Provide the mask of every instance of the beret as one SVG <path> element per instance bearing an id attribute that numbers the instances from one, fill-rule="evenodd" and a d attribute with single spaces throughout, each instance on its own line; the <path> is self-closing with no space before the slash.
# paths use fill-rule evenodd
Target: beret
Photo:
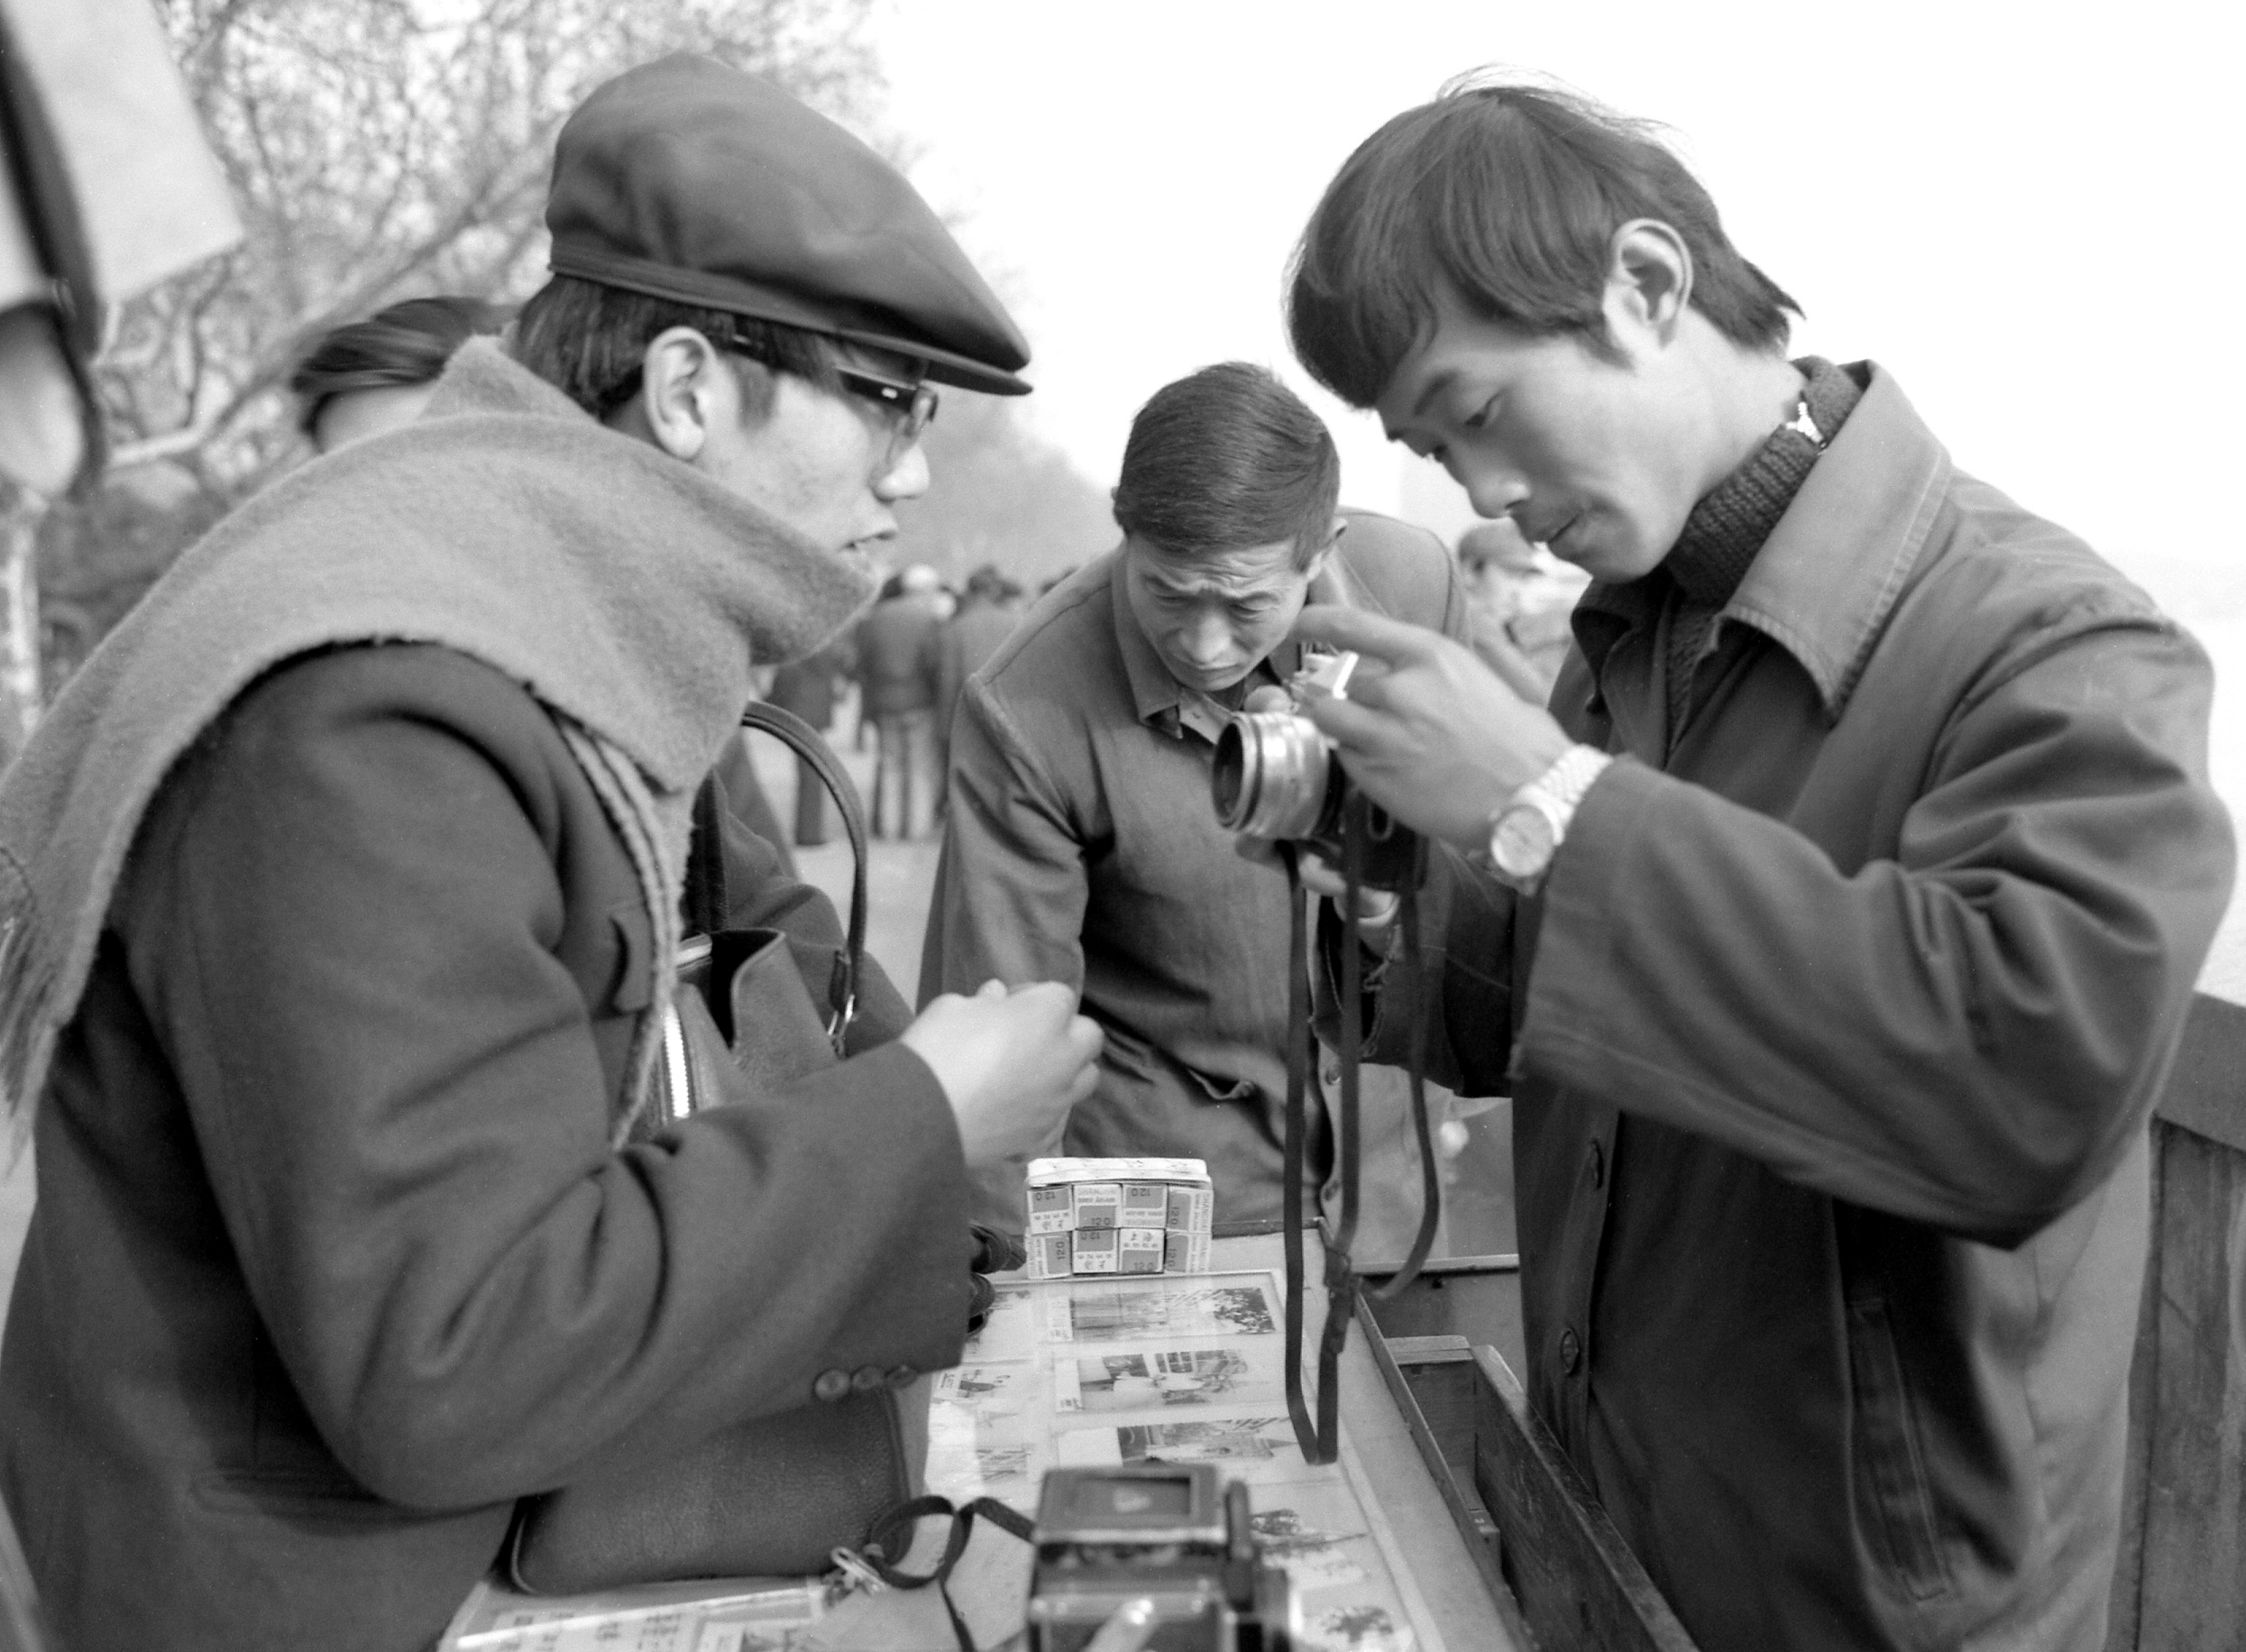
<path id="1" fill-rule="evenodd" d="M 925 360 L 930 379 L 977 390 L 1020 395 L 1031 388 L 1015 375 L 1030 358 L 1025 338 L 937 216 L 901 173 L 863 142 L 767 80 L 707 58 L 681 52 L 634 69 L 599 86 L 567 120 L 558 138 L 546 215 L 554 272 L 628 290 L 816 332 Z"/>

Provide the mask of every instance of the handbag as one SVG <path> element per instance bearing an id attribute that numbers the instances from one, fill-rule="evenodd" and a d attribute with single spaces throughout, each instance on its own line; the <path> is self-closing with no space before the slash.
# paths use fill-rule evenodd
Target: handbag
<path id="1" fill-rule="evenodd" d="M 857 1544 L 878 1518 L 921 1492 L 931 1380 L 924 1375 L 903 1391 L 885 1387 L 725 1427 L 667 1459 L 620 1466 L 554 1491 L 520 1500 L 501 1559 L 510 1586 L 530 1593 L 575 1593 L 690 1578 L 798 1574 L 826 1572 L 836 1546 Z M 820 736 L 789 712 L 756 703 L 744 714 L 743 725 L 769 730 L 801 754 L 837 801 L 853 848 L 854 878 L 846 945 L 839 954 L 770 930 L 724 930 L 723 867 L 712 782 L 698 800 L 694 859 L 689 870 L 689 916 L 703 932 L 681 950 L 678 990 L 665 1021 L 656 1100 L 643 1125 L 650 1134 L 687 1117 L 711 1086 L 699 1067 L 710 1044 L 686 1035 L 686 1019 L 709 1019 L 740 1067 L 763 1084 L 780 1085 L 840 1060 L 854 1016 L 866 921 L 866 868 L 863 812 L 855 789 Z M 824 1013 L 815 1005 L 811 979 L 823 987 Z"/>

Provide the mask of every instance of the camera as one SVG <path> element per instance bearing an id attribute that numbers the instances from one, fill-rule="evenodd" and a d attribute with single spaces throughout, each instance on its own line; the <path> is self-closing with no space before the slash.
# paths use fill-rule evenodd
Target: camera
<path id="1" fill-rule="evenodd" d="M 1262 1563 L 1251 1521 L 1247 1486 L 1238 1482 L 1221 1483 L 1215 1464 L 1155 1462 L 1102 1468 L 1054 1468 L 1043 1479 L 1034 1536 L 1035 1557 L 1028 1613 L 1031 1652 L 1081 1652 L 1117 1612 L 1136 1601 L 1151 1602 L 1152 1630 L 1143 1645 L 1166 1652 L 1284 1652 L 1292 1643 L 1293 1595 L 1286 1571 Z"/>
<path id="2" fill-rule="evenodd" d="M 1310 696 L 1342 698 L 1359 658 L 1352 651 L 1312 656 L 1306 650 L 1306 665 L 1288 686 L 1292 706 L 1283 711 L 1243 711 L 1231 715 L 1218 740 L 1212 775 L 1212 798 L 1220 823 L 1233 831 L 1265 840 L 1298 842 L 1315 850 L 1338 869 L 1343 863 L 1344 834 L 1352 813 L 1362 814 L 1364 843 L 1363 886 L 1374 889 L 1399 891 L 1413 882 L 1417 864 L 1416 836 L 1353 789 L 1329 742 L 1298 707 Z"/>

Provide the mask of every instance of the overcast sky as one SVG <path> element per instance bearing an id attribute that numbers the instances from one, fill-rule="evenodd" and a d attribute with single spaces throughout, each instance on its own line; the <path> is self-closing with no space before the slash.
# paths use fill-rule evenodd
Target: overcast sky
<path id="1" fill-rule="evenodd" d="M 2239 201 L 2241 174 L 2234 6 L 2168 0 L 2090 10 L 2018 4 L 1636 4 L 1147 0 L 886 0 L 877 27 L 894 126 L 921 148 L 914 175 L 1007 294 L 1033 344 L 1036 424 L 1101 485 L 1110 485 L 1132 411 L 1160 384 L 1215 359 L 1260 360 L 1310 390 L 1286 347 L 1278 313 L 1283 262 L 1323 186 L 1358 141 L 1460 70 L 1496 62 L 1543 69 L 1629 113 L 1664 121 L 1717 199 L 1735 242 L 1805 306 L 1796 349 L 1887 365 L 1963 465 L 2087 537 L 2186 617 L 2246 617 L 2240 519 L 2229 498 L 2241 464 Z M 1347 498 L 1453 528 L 1467 516 L 1458 491 L 1330 399 L 1316 399 L 1343 441 Z"/>

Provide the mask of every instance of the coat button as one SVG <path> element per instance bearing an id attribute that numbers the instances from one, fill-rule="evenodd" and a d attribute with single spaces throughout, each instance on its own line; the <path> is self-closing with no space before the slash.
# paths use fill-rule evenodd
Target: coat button
<path id="1" fill-rule="evenodd" d="M 886 1386 L 886 1375 L 881 1368 L 869 1364 L 857 1369 L 849 1380 L 851 1389 L 859 1393 L 871 1393 Z"/>
<path id="2" fill-rule="evenodd" d="M 1587 1171 L 1591 1184 L 1595 1189 L 1602 1188 L 1605 1176 L 1604 1153 L 1600 1143 L 1594 1139 L 1590 1144 L 1587 1158 Z"/>
<path id="3" fill-rule="evenodd" d="M 1572 1328 L 1563 1328 L 1559 1344 L 1561 1358 L 1564 1372 L 1572 1375 L 1578 1370 L 1581 1357 L 1581 1349 L 1579 1337 Z"/>
<path id="4" fill-rule="evenodd" d="M 900 1390 L 908 1388 L 918 1380 L 920 1373 L 915 1368 L 906 1364 L 900 1364 L 890 1369 L 886 1375 L 886 1380 L 890 1387 Z"/>
<path id="5" fill-rule="evenodd" d="M 816 1398 L 821 1401 L 835 1402 L 846 1398 L 852 1390 L 850 1374 L 839 1369 L 830 1369 L 820 1373 L 814 1381 L 813 1391 Z"/>

